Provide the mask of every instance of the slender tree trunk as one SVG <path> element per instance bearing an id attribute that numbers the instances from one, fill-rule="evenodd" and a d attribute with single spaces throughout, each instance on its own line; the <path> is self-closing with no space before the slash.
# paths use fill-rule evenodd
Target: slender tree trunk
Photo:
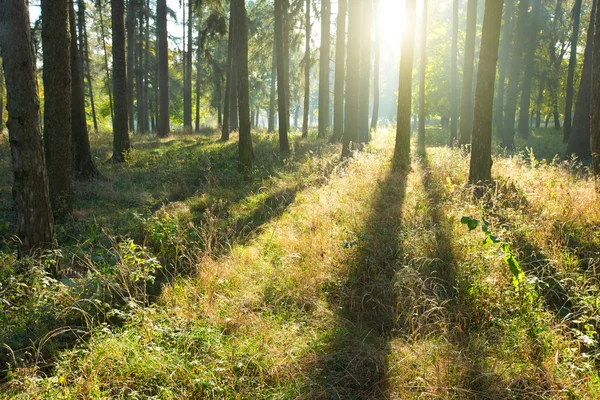
<path id="1" fill-rule="evenodd" d="M 512 49 L 512 55 L 508 78 L 509 80 L 506 90 L 506 99 L 505 112 L 502 131 L 500 136 L 501 140 L 501 145 L 509 150 L 514 150 L 515 119 L 519 87 L 523 48 L 525 43 L 524 39 L 528 20 L 529 1 L 521 0 L 519 4 L 514 43 Z"/>
<path id="2" fill-rule="evenodd" d="M 535 126 L 536 128 L 540 128 L 541 124 L 541 108 L 543 104 L 543 96 L 545 87 L 545 83 L 546 79 L 544 76 L 540 76 L 539 79 L 538 90 L 538 94 L 536 102 L 536 107 Z"/>
<path id="3" fill-rule="evenodd" d="M 198 133 L 200 132 L 200 104 L 201 88 L 200 84 L 201 80 L 201 65 L 202 59 L 201 55 L 202 51 L 201 38 L 202 31 L 201 26 L 203 14 L 203 5 L 201 0 L 198 5 L 198 11 L 199 13 L 198 18 L 197 41 L 196 71 L 196 80 L 195 84 L 196 88 L 196 102 L 195 125 L 195 132 Z M 217 103 L 220 105 L 221 101 L 221 80 L 217 76 L 217 90 L 218 96 Z M 218 123 L 220 126 L 220 116 L 218 119 Z M 220 106 L 219 107 L 218 106 L 220 112 Z"/>
<path id="4" fill-rule="evenodd" d="M 45 157 L 48 175 L 50 198 L 55 220 L 63 220 L 72 212 L 73 202 L 71 144 L 71 74 L 64 73 L 64 69 L 69 69 L 70 63 L 70 53 L 69 12 L 67 1 L 55 1 L 44 0 L 41 2 L 42 20 L 43 70 L 44 96 L 44 143 Z"/>
<path id="5" fill-rule="evenodd" d="M 168 75 L 169 71 L 168 52 L 167 19 L 167 9 L 166 0 L 158 0 L 157 5 L 158 46 L 158 70 L 159 92 L 159 106 L 158 129 L 157 133 L 158 137 L 167 137 L 170 133 L 169 95 L 169 79 Z"/>
<path id="6" fill-rule="evenodd" d="M 87 29 L 85 17 L 85 5 L 83 0 L 79 0 L 80 15 L 80 19 L 81 29 L 83 35 L 80 40 L 83 46 L 81 53 L 83 54 L 84 58 L 82 65 L 84 66 L 84 70 L 82 70 L 82 73 L 85 73 L 85 77 L 88 85 L 88 90 L 90 101 L 90 106 L 92 117 L 93 125 L 96 132 L 98 131 L 98 125 L 94 99 L 93 89 L 92 78 L 90 67 L 89 47 L 88 40 Z"/>
<path id="7" fill-rule="evenodd" d="M 558 90 L 557 88 L 558 84 L 557 79 L 553 79 L 550 83 L 550 93 L 552 101 L 553 108 L 553 112 L 554 130 L 561 130 L 560 120 L 560 116 L 558 104 Z"/>
<path id="8" fill-rule="evenodd" d="M 596 9 L 597 7 L 597 0 L 593 0 L 589 26 L 587 31 L 586 44 L 584 55 L 583 68 L 576 102 L 572 128 L 568 143 L 566 154 L 576 156 L 581 160 L 588 160 L 591 158 L 590 137 L 590 121 L 592 89 L 592 71 L 594 39 Z"/>
<path id="9" fill-rule="evenodd" d="M 129 129 L 133 132 L 135 127 L 134 114 L 134 70 L 135 62 L 136 24 L 135 12 L 136 8 L 136 0 L 128 0 L 126 23 L 127 25 L 127 58 L 126 62 L 127 76 L 127 104 L 129 125 Z"/>
<path id="10" fill-rule="evenodd" d="M 321 34 L 320 53 L 319 76 L 319 98 L 318 102 L 319 106 L 318 117 L 318 137 L 325 137 L 329 129 L 329 72 L 330 50 L 330 36 L 331 8 L 331 0 L 321 0 Z"/>
<path id="11" fill-rule="evenodd" d="M 531 100 L 531 94 L 534 69 L 534 58 L 538 43 L 538 33 L 540 29 L 539 22 L 539 18 L 541 6 L 541 0 L 534 0 L 532 9 L 528 25 L 528 46 L 525 58 L 525 69 L 523 78 L 518 127 L 519 135 L 524 138 L 529 138 L 529 120 Z"/>
<path id="12" fill-rule="evenodd" d="M 107 47 L 106 44 L 106 37 L 104 29 L 103 12 L 102 0 L 98 0 L 97 7 L 99 18 L 101 33 L 101 38 L 103 47 L 103 51 L 105 68 L 106 78 L 105 85 L 108 95 L 109 99 L 109 103 L 111 118 L 111 123 L 114 118 L 114 111 L 112 91 L 112 81 L 109 67 Z M 74 33 L 74 28 L 70 30 Z"/>
<path id="13" fill-rule="evenodd" d="M 371 71 L 371 40 L 372 0 L 363 0 L 361 11 L 361 50 L 359 94 L 359 143 L 366 143 L 370 141 L 369 120 L 370 87 Z"/>
<path id="14" fill-rule="evenodd" d="M 572 106 L 574 91 L 574 75 L 577 62 L 577 50 L 579 38 L 580 23 L 580 19 L 582 4 L 582 0 L 575 0 L 572 12 L 573 22 L 573 29 L 570 41 L 570 56 L 569 61 L 567 82 L 566 86 L 565 107 L 565 118 L 563 126 L 563 142 L 567 143 L 571 134 L 572 124 Z"/>
<path id="15" fill-rule="evenodd" d="M 427 0 L 423 0 L 423 8 L 421 38 L 421 50 L 420 71 L 419 94 L 419 117 L 418 140 L 418 146 L 421 151 L 425 151 L 425 82 L 426 76 L 427 50 L 426 46 L 427 36 Z"/>
<path id="16" fill-rule="evenodd" d="M 510 54 L 513 37 L 514 19 L 513 17 L 515 4 L 516 0 L 506 0 L 505 2 L 506 6 L 504 12 L 504 24 L 502 28 L 500 48 L 498 68 L 498 86 L 496 95 L 495 106 L 494 122 L 497 132 L 502 132 L 503 128 L 504 110 L 504 99 L 506 84 L 506 78 L 508 67 L 510 63 Z"/>
<path id="17" fill-rule="evenodd" d="M 600 174 L 600 7 L 596 7 L 595 14 L 595 19 L 594 38 L 592 56 L 592 91 L 591 108 L 590 127 L 591 141 L 592 167 L 593 173 L 597 178 Z"/>
<path id="18" fill-rule="evenodd" d="M 346 53 L 346 30 L 347 8 L 347 0 L 339 0 L 336 33 L 335 75 L 334 90 L 334 130 L 332 138 L 332 142 L 340 142 L 344 133 L 344 93 Z"/>
<path id="19" fill-rule="evenodd" d="M 228 141 L 229 139 L 231 129 L 230 128 L 231 99 L 233 70 L 233 46 L 234 42 L 233 29 L 233 16 L 230 12 L 229 21 L 228 46 L 227 59 L 226 87 L 225 88 L 224 105 L 223 122 L 221 136 L 221 141 Z"/>
<path id="20" fill-rule="evenodd" d="M 351 156 L 352 147 L 357 145 L 359 140 L 358 126 L 359 122 L 359 99 L 360 59 L 361 33 L 361 0 L 349 0 L 348 7 L 348 29 L 346 91 L 345 106 L 345 126 L 342 141 L 342 158 Z"/>
<path id="21" fill-rule="evenodd" d="M 139 11 L 140 6 L 138 6 L 138 10 L 136 10 L 138 21 L 139 29 L 137 33 L 137 37 L 135 53 L 136 67 L 135 65 L 136 93 L 137 115 L 137 131 L 142 134 L 145 133 L 143 106 L 144 101 L 143 98 L 144 93 L 143 88 L 143 77 L 142 73 L 143 67 L 143 49 L 144 25 L 144 20 L 143 15 Z"/>
<path id="22" fill-rule="evenodd" d="M 20 254 L 24 255 L 39 248 L 49 248 L 55 246 L 55 237 L 42 140 L 39 109 L 40 104 L 37 92 L 35 61 L 30 31 L 28 7 L 24 1 L 0 0 L 0 46 L 2 50 L 7 97 L 9 141 L 11 149 L 13 173 L 13 200 L 17 216 L 18 235 L 21 243 Z"/>
<path id="23" fill-rule="evenodd" d="M 113 153 L 112 158 L 113 162 L 125 162 L 125 153 L 129 151 L 131 147 L 129 138 L 128 119 L 128 102 L 127 93 L 121 88 L 128 88 L 128 83 L 126 66 L 125 45 L 124 6 L 124 0 L 111 0 L 112 22 L 112 45 L 113 67 L 113 91 L 115 95 L 115 115 L 113 123 Z"/>
<path id="24" fill-rule="evenodd" d="M 398 109 L 396 139 L 394 155 L 394 165 L 395 169 L 404 170 L 410 170 L 410 142 L 411 120 L 412 84 L 412 75 L 414 56 L 414 43 L 416 11 L 416 0 L 406 0 L 405 5 L 406 9 L 405 28 L 404 34 L 402 40 L 402 44 L 399 75 L 398 104 Z"/>
<path id="25" fill-rule="evenodd" d="M 286 103 L 287 97 L 286 93 L 289 89 L 287 82 L 287 73 L 285 60 L 287 56 L 285 52 L 285 33 L 288 29 L 286 23 L 287 18 L 284 14 L 284 8 L 282 4 L 283 0 L 275 0 L 275 30 L 277 69 L 278 106 L 279 122 L 279 139 L 280 151 L 285 154 L 289 152 L 288 130 L 289 120 L 288 104 Z"/>
<path id="26" fill-rule="evenodd" d="M 380 47 L 381 49 L 380 40 L 379 11 L 379 0 L 374 0 L 373 11 L 375 18 L 375 38 L 374 61 L 373 88 L 373 105 L 370 129 L 373 133 L 376 131 L 378 127 L 380 96 Z"/>
<path id="27" fill-rule="evenodd" d="M 271 133 L 275 131 L 275 99 L 276 85 L 277 75 L 276 52 L 276 42 L 275 37 L 273 43 L 272 62 L 271 75 L 270 96 L 269 105 L 268 126 L 267 133 Z"/>
<path id="28" fill-rule="evenodd" d="M 473 138 L 470 165 L 469 182 L 475 184 L 492 181 L 491 172 L 492 163 L 491 152 L 492 120 L 493 114 L 494 86 L 498 54 L 503 2 L 496 0 L 486 0 L 483 25 L 475 100 Z"/>
<path id="29" fill-rule="evenodd" d="M 473 91 L 473 80 L 475 61 L 475 48 L 477 13 L 477 0 L 469 0 L 467 14 L 467 30 L 466 34 L 462 92 L 461 102 L 460 123 L 459 132 L 460 136 L 459 141 L 459 146 L 464 146 L 470 143 L 470 139 L 473 121 L 473 99 L 472 95 Z"/>
<path id="30" fill-rule="evenodd" d="M 305 62 L 304 87 L 304 99 L 303 116 L 302 137 L 308 137 L 308 123 L 310 103 L 310 55 L 310 41 L 311 33 L 310 10 L 310 0 L 306 0 L 305 9 Z"/>
<path id="31" fill-rule="evenodd" d="M 150 131 L 150 105 L 149 107 L 150 99 L 149 89 L 150 81 L 149 59 L 150 47 L 150 24 L 149 20 L 150 14 L 150 5 L 149 0 L 145 4 L 145 10 L 144 15 L 146 28 L 145 35 L 144 61 L 143 74 L 143 81 L 144 79 L 143 88 L 144 95 L 143 98 L 143 104 L 142 106 L 143 110 L 145 131 Z"/>
<path id="32" fill-rule="evenodd" d="M 450 97 L 449 101 L 450 107 L 450 146 L 452 147 L 457 138 L 458 126 L 458 93 L 457 89 L 458 69 L 458 36 L 459 0 L 453 0 L 452 23 L 452 34 L 451 57 L 450 84 Z"/>
<path id="33" fill-rule="evenodd" d="M 192 0 L 188 0 L 188 40 L 187 45 L 185 77 L 184 82 L 184 130 L 191 133 L 192 129 L 192 56 L 192 29 L 194 21 L 193 4 Z"/>

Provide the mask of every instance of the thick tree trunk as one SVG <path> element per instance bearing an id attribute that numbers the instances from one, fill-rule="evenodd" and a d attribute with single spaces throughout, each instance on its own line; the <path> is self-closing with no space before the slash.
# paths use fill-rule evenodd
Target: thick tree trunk
<path id="1" fill-rule="evenodd" d="M 499 76 L 495 103 L 494 122 L 497 132 L 502 132 L 504 119 L 504 99 L 506 84 L 506 78 L 508 67 L 510 63 L 510 55 L 513 36 L 514 19 L 513 17 L 515 4 L 516 0 L 506 0 L 505 3 L 506 4 L 504 12 L 504 24 L 502 27 L 500 48 L 499 52 L 498 73 Z"/>
<path id="2" fill-rule="evenodd" d="M 593 49 L 592 54 L 592 89 L 591 110 L 590 125 L 591 143 L 592 165 L 592 171 L 597 178 L 600 174 L 600 7 L 596 7 Z"/>
<path id="3" fill-rule="evenodd" d="M 272 61 L 271 74 L 270 93 L 269 108 L 268 123 L 268 127 L 267 132 L 271 133 L 275 131 L 275 101 L 276 85 L 277 75 L 276 52 L 276 42 L 275 37 L 273 42 Z"/>
<path id="4" fill-rule="evenodd" d="M 105 68 L 106 78 L 105 85 L 108 95 L 109 99 L 109 103 L 111 118 L 111 122 L 114 118 L 114 111 L 112 89 L 112 82 L 109 65 L 108 59 L 108 55 L 106 43 L 106 37 L 104 29 L 103 12 L 102 0 L 98 0 L 97 7 L 99 18 L 101 33 L 101 38 L 103 47 L 103 51 Z M 74 28 L 71 28 L 72 35 L 73 37 Z M 75 47 L 77 47 L 77 43 L 75 43 Z"/>
<path id="5" fill-rule="evenodd" d="M 582 4 L 582 0 L 575 0 L 572 12 L 573 22 L 573 29 L 570 41 L 570 54 L 566 87 L 564 122 L 563 127 L 563 142 L 567 143 L 571 134 L 572 124 L 572 106 L 574 91 L 574 75 L 577 62 L 577 50 L 579 38 L 580 23 L 580 19 Z"/>
<path id="6" fill-rule="evenodd" d="M 192 29 L 194 21 L 193 4 L 192 0 L 188 0 L 188 38 L 185 68 L 184 91 L 184 131 L 191 133 L 192 129 L 192 56 Z"/>
<path id="7" fill-rule="evenodd" d="M 593 0 L 590 16 L 590 23 L 587 31 L 586 44 L 584 55 L 583 68 L 576 102 L 572 128 L 568 143 L 566 154 L 576 156 L 581 160 L 589 160 L 591 156 L 590 139 L 590 112 L 592 91 L 592 71 L 593 55 L 592 51 L 594 44 L 595 18 L 595 14 L 597 6 L 597 0 Z"/>
<path id="8" fill-rule="evenodd" d="M 477 81 L 475 100 L 474 117 L 473 138 L 470 165 L 469 182 L 473 184 L 491 182 L 491 169 L 492 165 L 491 148 L 492 125 L 495 77 L 498 54 L 503 2 L 496 0 L 486 0 L 485 7 Z"/>
<path id="9" fill-rule="evenodd" d="M 115 113 L 113 124 L 113 153 L 112 158 L 113 162 L 124 162 L 125 158 L 125 154 L 131 147 L 129 138 L 128 119 L 128 105 L 127 92 L 122 89 L 128 87 L 128 83 L 126 67 L 125 44 L 124 7 L 124 0 L 111 0 L 112 20 L 112 45 L 113 67 L 113 85 Z"/>
<path id="10" fill-rule="evenodd" d="M 239 103 L 238 94 L 238 86 L 239 82 L 238 77 L 238 69 L 235 63 L 235 50 L 233 54 L 232 75 L 231 97 L 230 100 L 230 131 L 239 131 L 239 112 L 238 107 Z M 235 47 L 235 41 L 234 43 L 234 49 Z"/>
<path id="11" fill-rule="evenodd" d="M 399 75 L 398 106 L 396 140 L 394 154 L 394 165 L 395 169 L 404 170 L 410 170 L 410 142 L 411 120 L 412 86 L 412 75 L 414 56 L 414 43 L 416 11 L 416 0 L 406 0 L 405 5 L 406 9 L 405 28 L 404 34 L 402 40 L 402 44 Z"/>
<path id="12" fill-rule="evenodd" d="M 421 24 L 422 24 L 421 37 L 420 71 L 419 92 L 419 116 L 418 139 L 418 146 L 421 151 L 424 151 L 425 147 L 425 88 L 426 70 L 427 56 L 426 52 L 427 50 L 426 46 L 427 36 L 427 0 L 423 0 L 423 12 Z"/>
<path id="13" fill-rule="evenodd" d="M 48 175 L 50 198 L 55 220 L 63 220 L 72 212 L 73 202 L 71 144 L 71 75 L 63 72 L 70 67 L 70 42 L 68 1 L 59 2 L 44 0 L 41 3 L 42 19 L 43 70 L 44 96 L 44 141 L 45 157 Z"/>
<path id="14" fill-rule="evenodd" d="M 450 85 L 450 97 L 449 101 L 450 107 L 450 146 L 452 147 L 457 138 L 458 126 L 458 93 L 457 89 L 458 71 L 458 36 L 459 0 L 453 0 L 452 23 L 452 33 L 451 56 Z"/>
<path id="15" fill-rule="evenodd" d="M 531 94 L 534 70 L 534 60 L 538 42 L 538 34 L 540 29 L 539 18 L 541 10 L 541 0 L 534 0 L 533 5 L 528 24 L 528 46 L 525 58 L 525 69 L 523 78 L 518 125 L 518 131 L 520 136 L 524 138 L 529 138 L 529 120 L 531 100 Z"/>
<path id="16" fill-rule="evenodd" d="M 330 50 L 330 33 L 331 11 L 331 0 L 321 0 L 321 34 L 320 53 L 319 76 L 319 98 L 318 102 L 319 106 L 318 117 L 318 137 L 325 137 L 329 129 L 329 72 Z"/>
<path id="17" fill-rule="evenodd" d="M 371 40 L 372 0 L 363 0 L 361 11 L 361 50 L 360 71 L 359 104 L 359 143 L 368 143 L 370 139 L 369 122 L 370 89 L 371 69 Z"/>
<path id="18" fill-rule="evenodd" d="M 128 113 L 129 129 L 133 132 L 135 127 L 134 116 L 134 71 L 135 61 L 136 25 L 135 20 L 136 0 L 128 0 L 126 23 L 127 25 L 126 29 L 127 33 L 127 59 L 126 63 L 127 77 L 127 105 Z"/>
<path id="19" fill-rule="evenodd" d="M 71 117 L 72 145 L 72 170 L 74 178 L 78 180 L 90 180 L 101 177 L 101 175 L 93 161 L 90 145 L 85 110 L 85 97 L 83 85 L 83 81 L 79 67 L 79 56 L 77 34 L 75 22 L 75 13 L 73 2 L 69 2 L 70 34 L 70 63 L 71 85 Z"/>
<path id="20" fill-rule="evenodd" d="M 170 133 L 169 95 L 169 79 L 168 75 L 169 71 L 168 50 L 167 21 L 167 11 L 166 0 L 158 0 L 157 5 L 158 46 L 158 70 L 159 92 L 159 107 L 158 128 L 157 135 L 162 138 L 167 137 Z"/>
<path id="21" fill-rule="evenodd" d="M 346 82 L 345 115 L 345 126 L 342 141 L 342 157 L 348 157 L 351 155 L 352 147 L 358 144 L 359 138 L 358 128 L 359 120 L 359 90 L 360 68 L 361 24 L 361 0 L 349 0 L 348 19 L 347 68 Z"/>
<path id="22" fill-rule="evenodd" d="M 277 75 L 278 103 L 279 125 L 279 139 L 280 151 L 283 153 L 289 153 L 288 129 L 289 123 L 289 115 L 287 99 L 287 92 L 289 89 L 287 78 L 286 58 L 288 57 L 285 51 L 285 34 L 288 29 L 286 22 L 287 20 L 282 2 L 286 0 L 275 0 L 275 39 L 276 43 Z"/>
<path id="23" fill-rule="evenodd" d="M 55 237 L 46 170 L 40 126 L 39 101 L 37 91 L 35 62 L 30 32 L 28 7 L 24 1 L 0 0 L 0 46 L 2 50 L 7 97 L 9 141 L 11 149 L 13 173 L 13 199 L 17 216 L 18 235 L 21 242 L 20 254 L 23 255 L 40 248 L 49 248 L 55 246 Z"/>
<path id="24" fill-rule="evenodd" d="M 509 80 L 506 90 L 506 101 L 503 125 L 500 137 L 501 139 L 501 146 L 514 151 L 515 116 L 519 91 L 519 86 L 523 49 L 525 42 L 524 38 L 528 21 L 528 17 L 529 1 L 522 0 L 519 5 L 516 25 L 515 38 L 512 49 L 512 55 L 508 78 Z"/>
<path id="25" fill-rule="evenodd" d="M 345 75 L 346 53 L 346 30 L 347 8 L 347 0 L 339 0 L 336 33 L 335 75 L 334 90 L 334 130 L 332 138 L 332 142 L 340 142 L 344 133 L 344 91 Z"/>
<path id="26" fill-rule="evenodd" d="M 310 0 L 306 0 L 305 9 L 305 56 L 304 91 L 303 123 L 302 128 L 302 137 L 308 137 L 308 125 L 310 102 L 310 60 L 310 39 L 311 33 L 310 10 Z"/>
<path id="27" fill-rule="evenodd" d="M 460 116 L 459 139 L 459 145 L 464 146 L 470 142 L 473 120 L 473 78 L 475 62 L 475 44 L 477 20 L 477 0 L 468 0 L 467 21 L 463 75 L 463 79 Z"/>
<path id="28" fill-rule="evenodd" d="M 377 130 L 378 126 L 380 99 L 380 47 L 381 49 L 380 40 L 379 11 L 379 0 L 374 0 L 373 12 L 375 16 L 375 36 L 374 65 L 373 88 L 373 107 L 370 129 L 373 133 Z"/>

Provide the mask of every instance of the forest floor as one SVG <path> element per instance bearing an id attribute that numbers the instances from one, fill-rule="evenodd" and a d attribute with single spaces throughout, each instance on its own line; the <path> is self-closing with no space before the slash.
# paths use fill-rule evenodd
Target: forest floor
<path id="1" fill-rule="evenodd" d="M 419 398 L 462 399 L 592 399 L 600 397 L 598 329 L 600 324 L 600 198 L 586 170 L 552 157 L 560 145 L 560 135 L 542 129 L 519 147 L 534 147 L 522 155 L 494 157 L 495 185 L 478 201 L 467 184 L 468 156 L 443 146 L 444 133 L 431 128 L 426 153 L 413 155 L 412 170 L 405 174 L 391 173 L 392 131 L 379 131 L 370 145 L 347 161 L 339 161 L 340 146 L 293 135 L 293 154 L 280 157 L 275 135 L 257 133 L 254 137 L 256 166 L 248 183 L 236 171 L 237 140 L 222 144 L 214 134 L 171 137 L 165 140 L 135 137 L 135 149 L 124 165 L 100 164 L 105 181 L 76 184 L 76 203 L 72 221 L 56 226 L 62 250 L 44 255 L 44 259 L 16 261 L 11 241 L 10 156 L 5 137 L 0 140 L 0 337 L 0 397 L 17 398 L 413 399 Z M 109 138 L 92 138 L 98 160 L 110 158 Z M 50 264 L 57 264 L 64 275 L 57 281 L 43 271 Z"/>

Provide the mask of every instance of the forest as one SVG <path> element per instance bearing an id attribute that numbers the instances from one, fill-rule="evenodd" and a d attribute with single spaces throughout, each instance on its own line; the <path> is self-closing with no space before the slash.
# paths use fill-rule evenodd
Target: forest
<path id="1" fill-rule="evenodd" d="M 0 399 L 600 399 L 600 115 L 600 0 L 0 0 Z"/>

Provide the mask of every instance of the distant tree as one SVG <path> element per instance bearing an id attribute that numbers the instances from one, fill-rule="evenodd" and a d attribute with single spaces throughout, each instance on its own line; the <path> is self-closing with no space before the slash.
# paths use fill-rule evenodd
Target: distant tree
<path id="1" fill-rule="evenodd" d="M 380 39 L 379 12 L 379 0 L 374 0 L 373 7 L 373 11 L 375 18 L 375 36 L 374 63 L 373 86 L 373 106 L 370 130 L 373 131 L 377 131 L 378 126 L 380 99 L 380 48 L 381 50 Z"/>
<path id="2" fill-rule="evenodd" d="M 336 43 L 335 66 L 334 89 L 334 130 L 332 138 L 333 143 L 341 140 L 344 133 L 344 93 L 346 57 L 346 30 L 347 8 L 347 0 L 339 0 L 338 7 L 338 12 L 336 26 Z"/>
<path id="3" fill-rule="evenodd" d="M 69 5 L 67 1 L 56 1 L 44 0 L 41 2 L 42 20 L 43 69 L 44 97 L 44 145 L 49 184 L 51 203 L 55 219 L 62 220 L 72 212 L 73 200 L 71 146 L 71 77 L 69 73 L 65 73 L 65 68 L 69 71 L 70 61 Z"/>
<path id="4" fill-rule="evenodd" d="M 105 85 L 109 100 L 110 113 L 111 117 L 111 122 L 114 118 L 114 110 L 112 92 L 112 81 L 110 71 L 106 41 L 106 36 L 104 28 L 104 22 L 102 6 L 102 0 L 98 0 L 96 3 L 96 6 L 99 18 L 100 32 L 103 49 L 103 55 L 106 78 Z M 74 25 L 75 18 L 73 16 L 73 20 L 71 31 L 72 38 L 76 29 Z M 75 48 L 77 48 L 77 43 L 75 43 Z M 69 12 L 74 13 L 74 10 Z"/>
<path id="5" fill-rule="evenodd" d="M 98 131 L 98 126 L 93 87 L 92 77 L 90 65 L 89 49 L 88 40 L 87 27 L 85 15 L 85 4 L 83 0 L 78 0 L 79 26 L 80 52 L 79 56 L 82 58 L 80 64 L 82 77 L 83 75 L 87 83 L 88 94 L 90 99 L 90 108 L 94 129 L 96 131 Z"/>
<path id="6" fill-rule="evenodd" d="M 460 136 L 459 141 L 459 145 L 463 146 L 469 144 L 472 128 L 473 120 L 473 100 L 472 96 L 473 90 L 473 80 L 475 61 L 475 44 L 477 21 L 477 0 L 468 0 L 467 19 L 464 59 L 462 93 L 461 100 L 460 123 L 459 132 Z"/>
<path id="7" fill-rule="evenodd" d="M 416 11 L 416 0 L 406 0 L 405 5 L 406 9 L 405 18 L 405 29 L 402 40 L 399 76 L 398 102 L 397 125 L 396 138 L 394 156 L 394 168 L 401 170 L 406 170 L 410 169 L 410 139 L 412 84 L 412 75 L 414 56 L 414 43 Z"/>
<path id="8" fill-rule="evenodd" d="M 271 74 L 269 105 L 268 118 L 268 127 L 267 132 L 271 133 L 275 131 L 275 102 L 277 73 L 276 52 L 276 41 L 274 38 L 273 43 Z"/>
<path id="9" fill-rule="evenodd" d="M 127 79 L 127 101 L 128 113 L 129 129 L 134 132 L 134 79 L 133 79 L 135 68 L 134 56 L 136 32 L 135 14 L 136 10 L 136 0 L 127 0 L 126 27 L 127 42 L 126 57 Z"/>
<path id="10" fill-rule="evenodd" d="M 169 74 L 168 43 L 167 20 L 167 9 L 166 0 L 157 0 L 157 14 L 158 36 L 158 75 L 159 97 L 159 109 L 158 128 L 157 133 L 158 137 L 167 137 L 170 133 L 169 91 Z M 115 97 L 116 99 L 116 90 Z"/>
<path id="11" fill-rule="evenodd" d="M 287 13 L 282 3 L 287 0 L 275 0 L 275 36 L 276 48 L 277 70 L 278 106 L 279 120 L 279 139 L 280 151 L 287 154 L 290 151 L 288 137 L 289 115 L 288 109 L 289 105 L 287 101 L 288 97 L 289 85 L 288 77 L 289 69 L 288 71 L 286 60 L 289 56 L 286 51 L 286 33 L 288 29 L 287 24 Z"/>
<path id="12" fill-rule="evenodd" d="M 188 31 L 187 50 L 185 53 L 184 98 L 184 131 L 191 133 L 192 129 L 192 72 L 193 68 L 192 61 L 192 55 L 193 51 L 192 42 L 193 44 L 192 35 L 192 30 L 194 23 L 194 17 L 193 2 L 192 0 L 188 0 L 188 16 L 187 27 Z"/>
<path id="13" fill-rule="evenodd" d="M 457 90 L 458 68 L 457 62 L 458 60 L 458 34 L 459 0 L 453 0 L 452 17 L 452 33 L 451 56 L 450 83 L 450 146 L 453 146 L 456 139 L 457 139 L 458 115 L 458 94 Z"/>
<path id="14" fill-rule="evenodd" d="M 425 84 L 426 76 L 427 54 L 426 41 L 427 43 L 427 0 L 423 0 L 423 12 L 421 24 L 421 37 L 420 66 L 419 89 L 419 114 L 418 137 L 418 146 L 420 150 L 425 150 Z"/>
<path id="15" fill-rule="evenodd" d="M 576 102 L 572 128 L 568 143 L 566 154 L 576 156 L 581 160 L 589 160 L 591 156 L 590 139 L 590 113 L 592 93 L 592 81 L 593 55 L 595 23 L 597 4 L 597 0 L 593 0 L 591 9 L 589 26 L 587 31 L 586 44 L 583 63 L 583 68 Z"/>
<path id="16" fill-rule="evenodd" d="M 229 22 L 228 42 L 227 61 L 227 67 L 224 104 L 223 123 L 221 137 L 221 141 L 228 141 L 231 128 L 231 113 L 232 109 L 231 105 L 232 97 L 231 93 L 233 89 L 233 69 L 234 59 L 233 55 L 234 49 L 233 22 L 233 15 L 230 11 Z"/>
<path id="17" fill-rule="evenodd" d="M 372 0 L 363 0 L 361 11 L 361 47 L 359 101 L 359 143 L 366 143 L 370 140 L 369 117 L 370 92 L 371 70 L 371 51 L 372 5 Z"/>
<path id="18" fill-rule="evenodd" d="M 310 107 L 310 67 L 311 69 L 310 50 L 311 24 L 310 15 L 310 0 L 306 0 L 305 9 L 305 56 L 304 79 L 304 101 L 303 114 L 302 137 L 306 138 L 308 135 L 309 111 Z"/>
<path id="19" fill-rule="evenodd" d="M 360 24 L 361 0 L 349 0 L 348 15 L 348 26 L 346 90 L 345 99 L 345 124 L 342 142 L 342 157 L 347 157 L 351 155 L 352 146 L 357 144 L 359 140 L 358 127 L 359 119 L 358 115 L 359 107 L 359 100 L 360 56 L 361 33 Z"/>
<path id="20" fill-rule="evenodd" d="M 40 104 L 37 92 L 35 61 L 29 23 L 29 11 L 25 1 L 0 0 L 0 41 L 8 101 L 8 119 L 9 141 L 11 149 L 13 173 L 13 199 L 17 217 L 18 235 L 21 242 L 21 255 L 37 249 L 53 247 L 55 243 L 54 223 L 51 209 L 42 140 L 39 108 Z"/>
<path id="21" fill-rule="evenodd" d="M 503 2 L 496 0 L 486 0 L 483 25 L 475 99 L 474 118 L 474 123 L 472 137 L 472 147 L 470 163 L 469 182 L 473 184 L 489 182 L 492 178 L 491 173 L 492 162 L 491 153 L 491 142 L 495 75 L 498 56 L 500 32 L 502 17 Z"/>
<path id="22" fill-rule="evenodd" d="M 505 0 L 504 17 L 503 16 L 504 22 L 502 27 L 498 67 L 498 84 L 496 93 L 494 119 L 494 123 L 498 132 L 503 132 L 504 104 L 507 70 L 510 63 L 510 59 L 511 47 L 513 39 L 513 29 L 515 21 L 513 17 L 516 0 Z"/>
<path id="23" fill-rule="evenodd" d="M 318 137 L 324 137 L 329 129 L 329 75 L 330 53 L 330 46 L 331 36 L 330 32 L 331 16 L 331 0 L 321 0 L 321 36 L 320 55 L 319 78 L 319 100 L 318 123 Z"/>
<path id="24" fill-rule="evenodd" d="M 125 49 L 124 1 L 125 0 L 111 0 L 112 24 L 112 40 L 113 74 L 114 111 L 113 130 L 113 153 L 112 158 L 113 162 L 124 162 L 125 158 L 125 154 L 131 147 L 129 137 L 127 91 L 122 89 L 127 87 L 127 79 Z"/>
<path id="25" fill-rule="evenodd" d="M 590 127 L 591 141 L 592 165 L 592 169 L 595 176 L 600 176 L 600 7 L 596 7 L 595 14 L 595 23 L 593 49 L 592 90 L 591 115 Z"/>
<path id="26" fill-rule="evenodd" d="M 566 85 L 565 106 L 565 113 L 563 129 L 563 142 L 568 142 L 571 133 L 572 125 L 572 106 L 574 90 L 574 80 L 575 70 L 577 63 L 577 51 L 579 38 L 580 22 L 580 17 L 582 5 L 582 0 L 575 0 L 572 12 L 573 24 L 573 28 L 570 40 L 570 54 L 568 70 L 568 76 Z"/>

